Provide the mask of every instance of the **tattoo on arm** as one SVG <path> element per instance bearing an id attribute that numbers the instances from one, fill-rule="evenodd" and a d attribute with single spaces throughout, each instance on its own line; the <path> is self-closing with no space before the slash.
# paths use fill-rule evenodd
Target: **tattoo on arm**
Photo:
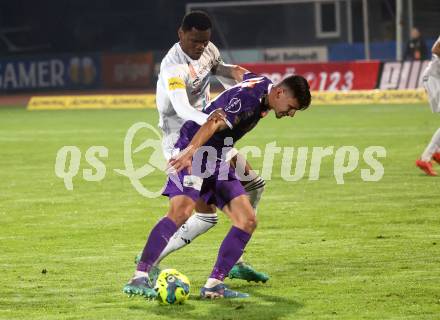
<path id="1" fill-rule="evenodd" d="M 225 64 L 220 63 L 216 68 L 214 71 L 214 74 L 220 76 L 236 80 L 237 82 L 241 82 L 243 79 L 243 75 L 249 71 L 237 65 L 233 65 Z"/>

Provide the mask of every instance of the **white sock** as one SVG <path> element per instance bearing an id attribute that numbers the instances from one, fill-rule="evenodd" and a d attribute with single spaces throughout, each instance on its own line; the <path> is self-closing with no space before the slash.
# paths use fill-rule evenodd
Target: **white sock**
<path id="1" fill-rule="evenodd" d="M 260 200 L 264 191 L 265 185 L 265 181 L 259 176 L 258 175 L 255 179 L 249 182 L 244 186 L 245 190 L 246 191 L 249 198 L 251 204 L 254 209 L 255 213 L 257 213 L 257 207 Z"/>
<path id="2" fill-rule="evenodd" d="M 148 273 L 146 272 L 136 270 L 134 276 L 134 278 L 147 277 L 148 279 Z"/>
<path id="3" fill-rule="evenodd" d="M 218 222 L 218 217 L 216 213 L 209 214 L 201 213 L 196 212 L 187 220 L 171 238 L 165 248 L 162 252 L 158 259 L 154 264 L 157 265 L 168 255 L 174 251 L 179 249 L 185 246 L 195 239 L 195 238 L 204 233 L 214 226 Z"/>
<path id="4" fill-rule="evenodd" d="M 210 288 L 214 287 L 219 284 L 223 283 L 223 282 L 217 279 L 213 278 L 208 278 L 208 279 L 205 285 L 206 288 Z"/>
<path id="5" fill-rule="evenodd" d="M 438 129 L 433 136 L 430 142 L 425 150 L 422 155 L 421 158 L 422 161 L 427 161 L 425 162 L 431 161 L 432 157 L 432 156 L 440 147 L 440 129 Z"/>

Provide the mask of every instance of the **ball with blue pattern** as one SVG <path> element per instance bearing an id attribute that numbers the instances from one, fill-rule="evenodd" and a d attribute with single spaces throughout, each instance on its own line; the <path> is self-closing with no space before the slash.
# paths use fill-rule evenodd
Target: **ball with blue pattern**
<path id="1" fill-rule="evenodd" d="M 155 285 L 155 289 L 158 294 L 157 298 L 160 304 L 170 305 L 173 304 L 182 304 L 189 298 L 190 292 L 190 282 L 188 278 L 180 272 L 175 269 L 166 269 L 162 270 L 158 277 Z"/>

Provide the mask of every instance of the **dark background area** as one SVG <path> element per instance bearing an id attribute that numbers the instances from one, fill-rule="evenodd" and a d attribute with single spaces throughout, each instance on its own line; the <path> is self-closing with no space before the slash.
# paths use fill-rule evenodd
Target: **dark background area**
<path id="1" fill-rule="evenodd" d="M 161 49 L 169 46 L 170 42 L 177 39 L 176 31 L 185 10 L 185 1 L 169 1 L 165 0 L 157 1 L 135 0 L 124 1 L 112 0 L 103 1 L 77 0 L 55 0 L 33 1 L 22 0 L 8 1 L 2 0 L 0 4 L 0 28 L 8 40 L 1 42 L 1 52 L 5 54 L 12 50 L 8 47 L 8 41 L 20 48 L 29 48 L 28 51 L 61 52 L 92 51 L 113 51 Z"/>
<path id="2" fill-rule="evenodd" d="M 126 1 L 114 0 L 100 1 L 80 0 L 46 0 L 40 1 L 18 0 L 11 1 L 1 0 L 0 5 L 0 55 L 5 56 L 26 53 L 99 52 L 120 52 L 168 49 L 177 39 L 176 31 L 185 12 L 185 4 L 190 1 L 168 0 L 130 0 Z M 340 38 L 320 39 L 315 38 L 313 4 L 300 4 L 293 6 L 263 6 L 259 7 L 218 9 L 209 12 L 214 20 L 215 27 L 212 40 L 221 48 L 254 48 L 275 46 L 301 46 L 320 45 L 347 41 L 346 26 L 346 1 L 341 1 L 341 33 Z M 395 40 L 395 0 L 376 0 L 369 2 L 370 36 L 372 41 L 380 41 Z M 416 0 L 414 4 L 414 24 L 419 27 L 426 38 L 437 38 L 439 30 L 440 0 Z M 352 4 L 353 20 L 353 41 L 358 42 L 363 41 L 362 13 L 362 1 L 354 0 Z M 406 40 L 409 26 L 405 25 L 404 41 Z M 193 0 L 189 2 L 207 2 Z"/>

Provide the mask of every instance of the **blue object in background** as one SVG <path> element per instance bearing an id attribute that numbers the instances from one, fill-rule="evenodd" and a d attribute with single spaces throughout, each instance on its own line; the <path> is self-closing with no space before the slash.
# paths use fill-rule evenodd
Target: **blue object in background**
<path id="1" fill-rule="evenodd" d="M 351 44 L 347 43 L 339 43 L 339 44 L 328 45 L 329 55 L 329 61 L 342 61 L 361 60 L 365 59 L 364 50 L 364 43 L 355 43 Z M 372 60 L 391 61 L 396 61 L 396 45 L 395 41 L 388 41 L 386 42 L 374 42 L 370 43 L 370 52 Z M 426 39 L 426 43 L 429 50 L 432 46 L 435 40 L 433 39 Z M 404 55 L 405 45 L 402 49 L 402 55 Z"/>
<path id="2" fill-rule="evenodd" d="M 72 54 L 68 55 L 40 56 L 22 56 L 15 58 L 10 58 L 0 59 L 0 93 L 22 91 L 47 91 L 71 89 L 95 89 L 101 87 L 101 62 L 99 54 L 81 54 L 75 55 Z"/>

